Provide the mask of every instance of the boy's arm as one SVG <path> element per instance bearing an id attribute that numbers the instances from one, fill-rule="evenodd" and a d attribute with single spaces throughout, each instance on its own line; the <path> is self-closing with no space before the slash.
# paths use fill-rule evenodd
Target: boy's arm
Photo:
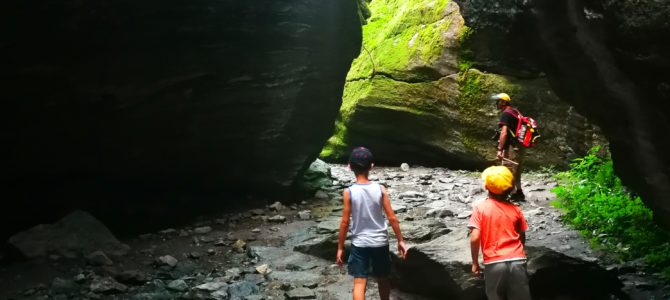
<path id="1" fill-rule="evenodd" d="M 481 271 L 480 269 L 478 257 L 479 257 L 480 241 L 480 229 L 476 228 L 472 228 L 470 236 L 470 242 L 472 262 L 472 271 L 475 275 L 479 275 Z"/>
<path id="2" fill-rule="evenodd" d="M 390 198 L 385 187 L 381 185 L 382 195 L 382 205 L 387 218 L 396 236 L 398 244 L 398 251 L 401 257 L 405 259 L 405 256 L 407 249 L 404 243 L 404 240 L 400 229 L 399 222 L 391 206 Z"/>
<path id="3" fill-rule="evenodd" d="M 350 218 L 351 204 L 350 194 L 348 190 L 349 189 L 345 189 L 343 193 L 343 205 L 342 216 L 339 229 L 338 248 L 336 258 L 336 263 L 340 265 L 344 265 L 343 256 L 344 248 L 344 244 L 347 234 L 349 227 Z"/>
<path id="4" fill-rule="evenodd" d="M 516 230 L 519 234 L 521 243 L 525 246 L 526 240 L 526 235 L 525 233 L 528 229 L 528 225 L 522 212 L 521 209 L 517 208 L 519 216 L 519 218 L 516 224 Z"/>

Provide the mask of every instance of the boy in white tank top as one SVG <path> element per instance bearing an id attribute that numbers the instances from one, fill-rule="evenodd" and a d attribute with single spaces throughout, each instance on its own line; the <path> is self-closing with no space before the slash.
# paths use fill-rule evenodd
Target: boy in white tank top
<path id="1" fill-rule="evenodd" d="M 340 225 L 336 261 L 338 265 L 343 265 L 344 242 L 348 231 L 352 233 L 351 242 L 351 252 L 348 259 L 348 273 L 354 277 L 353 300 L 364 300 L 367 281 L 369 274 L 377 279 L 380 299 L 389 300 L 390 284 L 388 278 L 391 268 L 386 218 L 393 229 L 398 241 L 398 253 L 404 259 L 406 251 L 398 221 L 391 207 L 389 196 L 385 188 L 377 183 L 370 182 L 368 178 L 369 172 L 373 165 L 372 160 L 372 153 L 364 147 L 358 147 L 353 150 L 349 160 L 349 166 L 356 176 L 356 183 L 343 191 L 343 213 Z M 373 272 L 368 272 L 370 265 Z"/>

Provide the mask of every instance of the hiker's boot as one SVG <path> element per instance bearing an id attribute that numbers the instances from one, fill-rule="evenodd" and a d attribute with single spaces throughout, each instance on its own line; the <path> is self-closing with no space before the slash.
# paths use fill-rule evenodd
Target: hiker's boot
<path id="1" fill-rule="evenodd" d="M 510 199 L 513 201 L 521 202 L 525 201 L 525 196 L 522 190 L 519 190 L 514 193 L 510 195 Z"/>

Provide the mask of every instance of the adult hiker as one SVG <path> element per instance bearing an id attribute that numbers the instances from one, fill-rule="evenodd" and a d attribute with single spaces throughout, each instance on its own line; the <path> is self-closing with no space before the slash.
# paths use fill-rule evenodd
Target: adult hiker
<path id="1" fill-rule="evenodd" d="M 525 200 L 525 196 L 522 190 L 521 181 L 521 170 L 525 152 L 525 148 L 520 145 L 515 138 L 515 132 L 518 125 L 520 112 L 510 104 L 511 100 L 510 96 L 505 93 L 499 93 L 490 98 L 495 101 L 497 109 L 500 111 L 498 126 L 500 127 L 500 133 L 497 145 L 497 160 L 502 161 L 502 165 L 508 167 L 514 176 L 514 185 L 510 194 L 511 199 L 521 201 Z"/>
<path id="2" fill-rule="evenodd" d="M 484 271 L 485 290 L 488 300 L 531 300 L 526 269 L 526 258 L 524 249 L 525 239 L 525 232 L 528 226 L 520 208 L 508 200 L 508 195 L 513 185 L 513 176 L 509 169 L 503 166 L 494 166 L 486 169 L 482 174 L 484 185 L 488 193 L 488 198 L 474 206 L 470 219 L 467 226 L 471 230 L 470 239 L 472 262 L 472 272 L 479 277 L 481 270 L 479 263 L 479 251 L 481 247 L 485 266 Z"/>

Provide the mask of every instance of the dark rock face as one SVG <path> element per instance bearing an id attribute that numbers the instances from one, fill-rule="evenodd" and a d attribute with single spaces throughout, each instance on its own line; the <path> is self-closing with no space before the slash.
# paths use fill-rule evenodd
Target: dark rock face
<path id="1" fill-rule="evenodd" d="M 627 185 L 633 188 L 655 212 L 656 219 L 666 226 L 670 225 L 670 203 L 666 200 L 670 191 L 670 160 L 666 154 L 670 141 L 664 137 L 670 125 L 668 119 L 670 112 L 670 48 L 667 38 L 670 34 L 670 24 L 667 19 L 670 8 L 665 1 L 542 1 L 511 1 L 465 0 L 460 2 L 467 23 L 508 43 L 490 43 L 488 47 L 492 49 L 497 45 L 504 45 L 496 58 L 499 67 L 533 65 L 545 72 L 552 86 L 561 98 L 576 107 L 577 111 L 599 126 L 609 142 L 617 173 Z"/>
<path id="2" fill-rule="evenodd" d="M 0 55 L 2 59 L 0 77 L 4 113 L 2 131 L 5 141 L 2 154 L 3 182 L 16 187 L 14 201 L 35 204 L 33 195 L 23 190 L 49 183 L 56 188 L 72 185 L 78 191 L 80 183 L 101 182 L 95 189 L 105 191 L 119 191 L 119 183 L 142 189 L 220 188 L 224 186 L 259 185 L 268 190 L 290 186 L 315 157 L 330 134 L 340 103 L 345 76 L 352 60 L 359 52 L 361 36 L 357 1 L 210 1 L 10 1 L 0 3 Z M 72 200 L 72 195 L 51 195 L 39 201 L 55 203 L 48 207 L 63 210 Z M 16 210 L 2 208 L 2 220 L 8 221 L 7 215 L 18 216 Z M 87 204 L 103 201 L 99 199 L 86 199 Z"/>

